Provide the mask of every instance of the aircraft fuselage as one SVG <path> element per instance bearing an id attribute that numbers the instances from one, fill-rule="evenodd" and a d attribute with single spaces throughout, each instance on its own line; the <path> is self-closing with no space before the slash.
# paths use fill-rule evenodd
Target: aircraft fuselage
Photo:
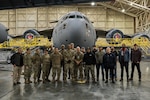
<path id="1" fill-rule="evenodd" d="M 60 48 L 62 44 L 67 45 L 70 43 L 74 43 L 75 46 L 85 47 L 88 48 L 86 47 L 91 47 L 95 44 L 96 38 L 96 33 L 94 28 L 91 22 L 90 22 L 86 16 L 79 12 L 72 12 L 62 17 L 61 20 L 59 20 L 56 26 L 53 31 L 53 37 L 52 35 L 53 41 L 54 46 Z"/>

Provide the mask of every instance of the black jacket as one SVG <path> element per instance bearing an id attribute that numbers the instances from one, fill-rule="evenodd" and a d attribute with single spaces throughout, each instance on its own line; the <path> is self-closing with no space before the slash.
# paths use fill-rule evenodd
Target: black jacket
<path id="1" fill-rule="evenodd" d="M 134 63 L 140 62 L 141 61 L 141 57 L 142 55 L 141 51 L 139 49 L 137 50 L 132 50 L 131 53 L 131 61 Z"/>
<path id="2" fill-rule="evenodd" d="M 103 61 L 105 69 L 106 68 L 114 68 L 114 67 L 116 63 L 115 55 L 112 53 L 108 54 L 107 52 L 103 57 Z"/>
<path id="3" fill-rule="evenodd" d="M 17 53 L 16 53 L 12 55 L 11 59 L 11 63 L 14 65 L 15 64 L 17 66 L 23 66 L 23 54 Z"/>
<path id="4" fill-rule="evenodd" d="M 96 60 L 95 55 L 91 52 L 88 53 L 88 52 L 84 54 L 83 62 L 85 62 L 85 65 L 95 65 L 96 64 Z"/>

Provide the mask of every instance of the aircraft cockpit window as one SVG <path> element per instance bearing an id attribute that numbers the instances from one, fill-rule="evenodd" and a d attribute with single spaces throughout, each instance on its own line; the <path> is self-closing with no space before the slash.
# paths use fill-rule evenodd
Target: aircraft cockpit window
<path id="1" fill-rule="evenodd" d="M 70 15 L 69 18 L 75 18 L 75 15 Z"/>
<path id="2" fill-rule="evenodd" d="M 82 16 L 78 15 L 77 14 L 77 18 L 84 18 Z"/>
<path id="3" fill-rule="evenodd" d="M 89 24 L 89 20 L 85 17 L 84 18 Z"/>
<path id="4" fill-rule="evenodd" d="M 62 19 L 65 20 L 66 20 L 68 16 L 67 16 Z"/>

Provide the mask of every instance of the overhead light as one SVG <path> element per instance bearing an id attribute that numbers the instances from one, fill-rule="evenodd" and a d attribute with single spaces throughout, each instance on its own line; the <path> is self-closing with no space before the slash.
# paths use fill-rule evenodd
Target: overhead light
<path id="1" fill-rule="evenodd" d="M 91 2 L 91 6 L 95 6 L 95 2 Z"/>
<path id="2" fill-rule="evenodd" d="M 125 9 L 122 9 L 121 12 L 125 12 Z"/>

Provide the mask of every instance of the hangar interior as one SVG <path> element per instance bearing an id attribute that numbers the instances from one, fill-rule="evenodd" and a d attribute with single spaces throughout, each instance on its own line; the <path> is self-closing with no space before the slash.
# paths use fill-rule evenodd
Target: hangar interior
<path id="1" fill-rule="evenodd" d="M 60 19 L 63 15 L 71 11 L 77 11 L 81 12 L 87 16 L 93 24 L 96 29 L 111 30 L 109 29 L 115 28 L 120 29 L 123 33 L 128 35 L 132 35 L 138 32 L 143 32 L 149 35 L 150 27 L 150 0 L 5 0 L 1 0 L 0 7 L 0 23 L 4 24 L 5 26 L 9 28 L 9 34 L 16 36 L 18 35 L 22 35 L 26 30 L 30 29 L 45 30 L 43 29 L 53 28 L 57 23 L 50 23 Z M 102 81 L 101 74 L 101 69 L 100 72 L 100 81 L 96 83 L 83 84 L 77 83 L 73 83 L 68 78 L 68 83 L 62 83 L 64 82 L 53 84 L 55 83 L 49 83 L 43 84 L 42 82 L 37 84 L 32 83 L 30 84 L 24 84 L 24 75 L 21 75 L 21 84 L 13 87 L 12 77 L 13 65 L 9 64 L 0 64 L 0 99 L 3 100 L 46 100 L 50 99 L 55 100 L 149 100 L 150 90 L 150 72 L 149 59 L 145 58 L 141 60 L 142 80 L 140 83 L 138 80 L 138 74 L 136 70 L 135 71 L 134 80 L 130 82 L 126 82 L 126 75 L 124 72 L 124 81 L 122 82 L 119 81 L 121 73 L 120 70 L 120 65 L 121 64 L 117 63 L 117 80 L 115 84 L 111 83 L 106 84 Z M 0 51 L 0 56 L 6 58 L 7 58 L 5 53 L 10 53 L 7 51 Z M 129 64 L 129 72 L 131 72 L 131 61 Z M 96 1 L 92 6 L 91 3 L 91 2 Z M 52 72 L 50 75 L 50 79 L 52 79 Z M 63 75 L 61 72 L 61 81 Z"/>
<path id="2" fill-rule="evenodd" d="M 93 6 L 89 3 L 76 4 L 74 3 L 71 5 L 65 5 L 53 6 L 53 5 L 41 7 L 23 8 L 19 9 L 5 10 L 0 10 L 0 22 L 10 29 L 8 34 L 17 35 L 23 34 L 27 29 L 35 28 L 33 29 L 41 30 L 54 27 L 56 25 L 51 23 L 50 22 L 58 20 L 65 14 L 71 11 L 78 11 L 83 13 L 84 14 L 92 21 L 95 28 L 99 28 L 101 29 L 108 30 L 112 28 L 117 28 L 121 30 L 126 34 L 134 34 L 137 32 L 147 31 L 149 28 L 150 17 L 149 13 L 150 9 L 149 7 L 150 5 L 150 1 L 148 0 L 118 0 L 114 1 L 104 2 L 98 2 Z M 4 2 L 7 3 L 7 0 Z M 5 8 L 0 8 L 3 9 Z"/>

